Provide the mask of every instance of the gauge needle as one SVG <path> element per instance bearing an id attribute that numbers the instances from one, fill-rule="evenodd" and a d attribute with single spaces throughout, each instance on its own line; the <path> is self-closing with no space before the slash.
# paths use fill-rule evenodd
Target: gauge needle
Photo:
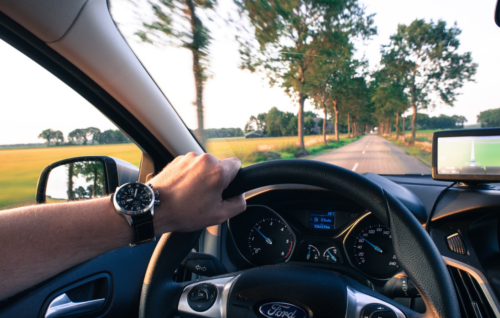
<path id="1" fill-rule="evenodd" d="M 134 199 L 136 197 L 138 189 L 136 187 L 134 194 Z"/>
<path id="2" fill-rule="evenodd" d="M 261 232 L 255 227 L 254 228 L 265 240 L 267 244 L 272 245 L 272 240 L 269 238 L 268 238 Z"/>
<path id="3" fill-rule="evenodd" d="M 311 259 L 310 258 L 311 253 L 311 249 L 310 247 L 307 255 L 307 260 Z"/>
<path id="4" fill-rule="evenodd" d="M 337 260 L 335 256 L 329 251 L 327 251 L 330 256 L 331 256 L 332 260 L 336 262 Z"/>
<path id="5" fill-rule="evenodd" d="M 362 239 L 374 248 L 375 250 L 376 251 L 380 253 L 383 253 L 383 250 L 377 246 L 373 244 L 367 240 L 363 238 L 360 239 Z"/>

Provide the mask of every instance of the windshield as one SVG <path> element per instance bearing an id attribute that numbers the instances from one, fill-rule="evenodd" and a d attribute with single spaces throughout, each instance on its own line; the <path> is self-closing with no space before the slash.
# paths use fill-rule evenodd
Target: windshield
<path id="1" fill-rule="evenodd" d="M 471 3 L 451 1 L 358 1 L 274 0 L 266 1 L 244 0 L 145 0 L 136 2 L 110 1 L 111 12 L 120 30 L 130 45 L 199 142 L 206 150 L 219 158 L 238 157 L 245 166 L 268 160 L 301 158 L 328 162 L 360 173 L 371 172 L 381 174 L 430 174 L 432 133 L 438 130 L 500 126 L 500 111 L 495 109 L 495 78 L 500 70 L 496 57 L 496 40 L 500 33 L 493 20 L 495 0 Z"/>

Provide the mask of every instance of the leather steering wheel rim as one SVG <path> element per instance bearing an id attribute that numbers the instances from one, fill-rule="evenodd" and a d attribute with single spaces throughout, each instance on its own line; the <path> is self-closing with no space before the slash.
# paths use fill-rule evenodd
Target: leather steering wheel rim
<path id="1" fill-rule="evenodd" d="M 381 222 L 390 227 L 396 256 L 399 264 L 417 287 L 426 305 L 426 313 L 411 316 L 430 318 L 460 317 L 460 311 L 453 283 L 442 257 L 426 231 L 409 210 L 394 197 L 376 184 L 359 174 L 343 168 L 329 164 L 310 160 L 299 160 L 295 159 L 265 162 L 241 169 L 236 177 L 222 195 L 224 199 L 261 187 L 279 184 L 304 184 L 323 188 L 352 200 L 372 212 Z M 166 233 L 159 241 L 148 266 L 142 290 L 140 304 L 140 317 L 171 317 L 177 313 L 177 304 L 184 285 L 173 282 L 173 274 L 181 262 L 198 241 L 201 231 L 190 233 Z"/>

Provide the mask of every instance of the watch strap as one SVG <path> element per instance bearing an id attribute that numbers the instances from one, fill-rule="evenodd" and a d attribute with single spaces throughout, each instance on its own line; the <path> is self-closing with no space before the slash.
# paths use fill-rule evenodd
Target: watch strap
<path id="1" fill-rule="evenodd" d="M 151 212 L 147 212 L 139 215 L 132 216 L 132 226 L 134 233 L 134 242 L 131 243 L 131 245 L 137 245 L 151 241 L 155 238 L 154 234 L 154 230 L 153 217 Z"/>

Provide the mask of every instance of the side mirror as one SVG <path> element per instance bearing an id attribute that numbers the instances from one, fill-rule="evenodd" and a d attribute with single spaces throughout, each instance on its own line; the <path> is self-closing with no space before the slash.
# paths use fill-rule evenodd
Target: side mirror
<path id="1" fill-rule="evenodd" d="M 102 197 L 114 192 L 117 187 L 125 183 L 137 181 L 139 176 L 139 169 L 135 166 L 119 159 L 105 156 L 86 156 L 66 159 L 56 162 L 46 167 L 40 175 L 37 187 L 36 200 L 37 203 L 51 203 L 76 201 Z"/>

